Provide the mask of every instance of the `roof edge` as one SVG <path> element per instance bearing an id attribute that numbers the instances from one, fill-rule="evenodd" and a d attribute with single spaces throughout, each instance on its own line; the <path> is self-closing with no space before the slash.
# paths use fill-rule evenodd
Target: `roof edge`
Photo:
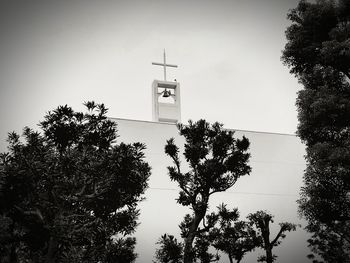
<path id="1" fill-rule="evenodd" d="M 245 130 L 241 129 L 227 128 L 227 130 L 230 130 L 242 132 L 248 132 L 255 133 L 268 134 L 279 135 L 288 136 L 292 136 L 297 137 L 297 135 L 295 134 L 282 133 L 272 132 L 263 131 Z M 141 120 L 132 119 L 122 118 L 108 117 L 108 119 L 115 120 L 115 121 L 119 120 L 128 121 L 133 121 L 145 123 L 149 123 L 167 125 L 176 125 L 176 123 L 164 122 L 160 122 Z"/>

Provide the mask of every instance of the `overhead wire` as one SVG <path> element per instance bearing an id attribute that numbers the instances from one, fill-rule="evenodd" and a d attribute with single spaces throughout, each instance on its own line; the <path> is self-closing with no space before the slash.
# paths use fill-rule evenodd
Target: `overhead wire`
<path id="1" fill-rule="evenodd" d="M 224 191 L 219 193 L 226 194 L 234 194 L 251 195 L 269 196 L 287 196 L 296 197 L 299 195 L 293 194 L 273 193 L 252 192 L 238 192 L 228 191 Z M 147 189 L 155 190 L 172 191 L 178 191 L 179 189 L 172 188 L 154 187 L 150 187 Z"/>

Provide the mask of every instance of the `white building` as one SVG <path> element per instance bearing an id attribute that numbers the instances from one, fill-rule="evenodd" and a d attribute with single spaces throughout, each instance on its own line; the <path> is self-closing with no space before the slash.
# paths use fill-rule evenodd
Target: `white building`
<path id="1" fill-rule="evenodd" d="M 174 137 L 177 145 L 183 147 L 184 141 L 178 134 L 176 123 L 181 118 L 180 97 L 180 87 L 178 82 L 165 81 L 154 80 L 152 87 L 153 109 L 153 122 L 146 121 L 119 119 L 114 119 L 118 125 L 119 142 L 141 142 L 146 144 L 146 160 L 152 168 L 152 174 L 149 181 L 149 187 L 146 191 L 146 200 L 139 205 L 141 212 L 139 220 L 139 225 L 135 234 L 137 241 L 136 251 L 138 255 L 137 262 L 152 262 L 155 253 L 156 243 L 162 234 L 167 233 L 174 235 L 181 240 L 178 226 L 185 214 L 190 212 L 190 210 L 176 203 L 179 189 L 176 183 L 170 181 L 167 172 L 167 166 L 172 165 L 170 158 L 164 154 L 164 148 L 167 139 Z M 242 220 L 250 213 L 260 210 L 266 210 L 275 216 L 271 235 L 273 239 L 277 231 L 279 222 L 286 221 L 306 225 L 298 218 L 296 201 L 299 197 L 299 191 L 302 184 L 302 177 L 305 166 L 304 154 L 305 150 L 299 139 L 295 135 L 236 130 L 234 135 L 238 137 L 246 136 L 251 142 L 250 150 L 251 155 L 250 164 L 252 168 L 251 174 L 240 178 L 234 186 L 226 192 L 214 194 L 210 201 L 210 211 L 216 210 L 216 206 L 222 203 L 227 203 L 229 208 L 238 207 Z M 296 232 L 288 233 L 286 238 L 274 251 L 278 257 L 277 262 L 292 263 L 310 262 L 306 257 L 309 252 L 307 248 L 307 233 L 300 227 Z M 241 262 L 256 262 L 257 255 L 264 252 L 258 250 L 246 255 Z M 222 255 L 220 262 L 229 262 L 227 255 Z M 160 65 L 166 66 L 166 62 Z M 186 160 L 182 160 L 183 165 Z"/>

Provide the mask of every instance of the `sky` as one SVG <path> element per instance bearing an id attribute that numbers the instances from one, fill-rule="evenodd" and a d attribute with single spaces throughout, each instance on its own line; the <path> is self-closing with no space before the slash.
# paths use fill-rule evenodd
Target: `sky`
<path id="1" fill-rule="evenodd" d="M 151 84 L 154 79 L 163 79 L 163 69 L 150 63 L 162 61 L 163 49 L 166 49 L 168 63 L 175 64 L 179 67 L 168 69 L 168 80 L 177 79 L 181 86 L 181 106 L 182 122 L 204 118 L 210 122 L 219 121 L 229 128 L 247 130 L 294 134 L 297 126 L 297 113 L 295 105 L 296 93 L 300 86 L 280 59 L 286 41 L 284 32 L 290 23 L 286 18 L 288 11 L 297 5 L 298 0 L 223 0 L 211 1 L 181 0 L 177 1 L 163 0 L 100 1 L 2 0 L 0 4 L 0 146 L 1 153 L 6 150 L 7 133 L 11 131 L 21 132 L 24 125 L 36 129 L 46 112 L 66 103 L 78 111 L 84 110 L 82 102 L 92 100 L 105 104 L 109 109 L 109 117 L 143 120 L 152 120 Z"/>

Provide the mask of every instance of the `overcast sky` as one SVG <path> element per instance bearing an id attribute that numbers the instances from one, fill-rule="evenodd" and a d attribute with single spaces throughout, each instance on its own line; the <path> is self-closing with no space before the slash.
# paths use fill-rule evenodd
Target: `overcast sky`
<path id="1" fill-rule="evenodd" d="M 280 60 L 281 52 L 286 42 L 284 32 L 289 23 L 286 17 L 288 10 L 297 6 L 297 0 L 259 0 L 151 1 L 9 1 L 0 2 L 0 96 L 0 150 L 5 151 L 7 132 L 14 130 L 18 132 L 26 125 L 34 128 L 47 111 L 63 104 L 67 104 L 78 110 L 83 110 L 82 102 L 90 100 L 105 103 L 109 109 L 109 116 L 114 117 L 147 120 L 152 119 L 151 86 L 153 79 L 163 79 L 162 67 L 151 65 L 151 62 L 162 62 L 162 49 L 166 49 L 168 62 L 180 66 L 168 70 L 168 79 L 176 79 L 181 85 L 182 120 L 205 118 L 210 121 L 221 121 L 227 128 L 284 133 L 295 133 L 297 124 L 295 100 L 299 84 Z"/>

